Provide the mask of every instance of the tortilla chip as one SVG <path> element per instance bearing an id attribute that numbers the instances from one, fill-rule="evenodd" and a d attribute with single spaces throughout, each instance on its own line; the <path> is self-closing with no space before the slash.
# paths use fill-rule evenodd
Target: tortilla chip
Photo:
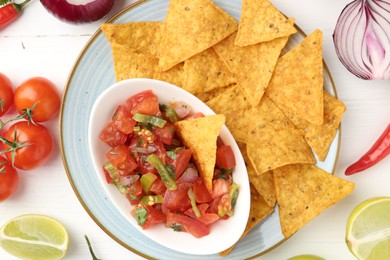
<path id="1" fill-rule="evenodd" d="M 318 215 L 325 209 L 329 207 L 345 197 L 355 188 L 353 183 L 330 174 L 315 166 L 311 165 L 290 165 L 274 170 L 274 179 L 279 209 L 279 216 L 283 235 L 287 238 L 294 234 L 299 229 Z"/>
<path id="2" fill-rule="evenodd" d="M 247 137 L 249 133 L 249 127 L 253 120 L 256 120 L 256 109 L 250 108 L 246 109 L 236 110 L 229 110 L 224 113 L 226 117 L 226 125 L 237 142 L 241 142 L 246 143 L 247 141 Z"/>
<path id="3" fill-rule="evenodd" d="M 249 232 L 249 231 L 257 225 L 264 219 L 273 212 L 274 207 L 269 207 L 265 202 L 264 200 L 252 185 L 251 188 L 251 201 L 249 217 L 246 227 L 240 239 L 244 238 Z M 229 248 L 221 252 L 220 253 L 221 256 L 226 256 L 233 249 L 235 245 L 234 245 Z"/>
<path id="4" fill-rule="evenodd" d="M 227 89 L 222 93 L 206 102 L 206 103 L 210 108 L 214 110 L 214 112 L 223 114 L 230 110 L 240 110 L 248 108 L 249 106 L 247 99 L 241 88 L 236 84 L 235 83 L 232 87 Z M 234 102 L 234 104 L 231 103 Z"/>
<path id="5" fill-rule="evenodd" d="M 250 182 L 257 191 L 264 199 L 269 207 L 274 207 L 276 203 L 276 193 L 274 185 L 273 175 L 272 170 L 258 175 L 253 167 L 247 154 L 246 148 L 246 144 L 242 143 L 237 143 L 243 156 L 246 166 Z"/>
<path id="6" fill-rule="evenodd" d="M 323 72 L 322 49 L 322 32 L 317 30 L 307 37 L 290 51 L 280 58 L 275 68 L 273 76 L 267 89 L 266 93 L 275 103 L 279 107 L 283 107 L 288 110 L 293 114 L 314 124 L 321 125 L 323 121 Z"/>
<path id="7" fill-rule="evenodd" d="M 112 46 L 112 53 L 114 62 L 114 66 L 116 81 L 119 81 L 131 78 L 152 78 L 154 74 L 158 67 L 158 59 L 152 56 L 138 53 L 134 52 L 129 46 L 120 44 L 113 42 L 111 46 Z"/>
<path id="8" fill-rule="evenodd" d="M 256 108 L 258 116 L 251 121 L 252 126 L 247 137 L 247 153 L 257 174 L 261 174 L 285 165 L 299 163 L 314 164 L 315 160 L 314 156 L 309 146 L 306 142 L 303 136 L 303 130 L 297 129 L 289 120 L 275 105 L 266 95 L 262 100 L 261 104 Z"/>
<path id="9" fill-rule="evenodd" d="M 219 57 L 213 48 L 208 48 L 208 49 L 192 57 L 185 61 L 184 70 L 185 68 L 186 78 L 185 89 L 193 94 L 212 91 L 217 88 L 225 87 L 235 82 L 235 80 L 232 74 L 228 69 L 224 63 Z"/>
<path id="10" fill-rule="evenodd" d="M 345 113 L 346 108 L 343 102 L 334 97 L 325 91 L 324 92 L 324 121 L 322 125 L 317 125 L 311 124 L 307 126 L 305 134 L 305 138 L 308 143 L 317 155 L 319 160 L 323 161 L 326 157 L 330 146 L 334 138 L 341 121 L 344 111 Z"/>
<path id="11" fill-rule="evenodd" d="M 160 47 L 160 56 L 159 65 L 162 71 L 166 71 L 181 62 L 205 50 L 214 45 L 232 33 L 237 30 L 237 23 L 231 16 L 218 7 L 210 0 L 171 0 L 165 22 L 163 38 Z"/>
<path id="12" fill-rule="evenodd" d="M 234 84 L 221 88 L 218 88 L 208 92 L 205 92 L 197 94 L 196 95 L 199 99 L 206 103 L 208 101 L 221 94 L 225 92 L 230 88 L 234 87 L 236 85 Z"/>
<path id="13" fill-rule="evenodd" d="M 216 160 L 217 139 L 221 128 L 225 122 L 225 115 L 211 115 L 192 119 L 179 121 L 175 123 L 175 129 L 179 137 L 187 147 L 191 149 L 197 169 L 200 173 L 207 188 L 211 193 L 212 189 L 212 182 Z"/>
<path id="14" fill-rule="evenodd" d="M 267 87 L 272 76 L 273 71 L 282 49 L 288 41 L 288 37 L 279 38 L 272 41 L 257 44 L 244 47 L 236 46 L 234 43 L 237 33 L 234 33 L 213 47 L 234 75 L 238 84 L 242 89 L 251 105 L 254 106 L 258 105 Z"/>
<path id="15" fill-rule="evenodd" d="M 154 57 L 158 57 L 159 43 L 160 41 L 161 31 L 163 27 L 163 22 L 128 22 L 130 23 L 116 24 L 102 24 L 100 27 L 106 37 L 110 42 L 127 46 L 137 53 L 141 53 L 145 55 L 149 55 Z"/>
<path id="16" fill-rule="evenodd" d="M 272 40 L 276 38 L 288 36 L 296 32 L 297 31 L 293 25 L 294 24 L 289 23 L 285 16 L 278 10 L 267 0 L 243 0 L 242 5 L 242 11 L 239 24 L 237 37 L 235 40 L 235 44 L 241 47 Z"/>
<path id="17" fill-rule="evenodd" d="M 183 88 L 184 88 L 185 77 L 186 77 L 184 70 L 184 63 L 181 63 L 168 70 L 163 72 L 161 71 L 157 68 L 153 76 L 153 79 L 161 80 Z"/>

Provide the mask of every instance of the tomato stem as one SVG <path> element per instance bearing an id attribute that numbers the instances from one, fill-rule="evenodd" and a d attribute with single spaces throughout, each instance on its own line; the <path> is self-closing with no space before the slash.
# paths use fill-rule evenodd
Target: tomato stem
<path id="1" fill-rule="evenodd" d="M 29 141 L 17 142 L 17 131 L 15 128 L 14 135 L 14 142 L 12 142 L 1 136 L 0 137 L 0 142 L 1 140 L 4 144 L 9 146 L 9 148 L 5 150 L 0 151 L 0 154 L 11 152 L 11 161 L 12 167 L 14 167 L 14 163 L 16 152 L 19 148 L 27 147 L 31 144 L 27 143 Z"/>
<path id="2" fill-rule="evenodd" d="M 29 123 L 36 124 L 32 117 L 33 115 L 33 111 L 35 108 L 37 104 L 36 102 L 31 108 L 26 108 L 22 109 L 23 113 L 13 118 L 10 118 L 5 121 L 4 121 L 0 119 L 0 130 L 4 128 L 4 126 L 11 122 L 23 119 L 23 118 L 27 118 L 26 119 Z"/>

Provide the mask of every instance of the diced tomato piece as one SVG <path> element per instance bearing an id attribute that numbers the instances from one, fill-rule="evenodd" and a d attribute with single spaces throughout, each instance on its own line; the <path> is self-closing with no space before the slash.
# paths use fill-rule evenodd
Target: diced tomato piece
<path id="1" fill-rule="evenodd" d="M 139 178 L 137 181 L 133 183 L 127 188 L 128 192 L 129 199 L 134 200 L 140 201 L 140 197 L 144 195 L 142 187 L 140 180 Z"/>
<path id="2" fill-rule="evenodd" d="M 167 145 L 171 145 L 173 141 L 174 133 L 174 127 L 172 123 L 167 122 L 163 128 L 155 127 L 154 127 L 153 131 L 154 133 L 160 141 Z"/>
<path id="3" fill-rule="evenodd" d="M 103 172 L 105 176 L 106 181 L 108 184 L 112 184 L 113 182 L 113 181 L 108 172 L 104 167 L 103 165 L 102 170 L 103 168 Z"/>
<path id="4" fill-rule="evenodd" d="M 190 115 L 183 119 L 192 119 L 206 116 L 201 112 L 198 112 L 193 114 L 191 115 Z"/>
<path id="5" fill-rule="evenodd" d="M 230 189 L 230 185 L 231 185 L 230 181 L 220 178 L 213 181 L 213 188 L 212 193 L 211 195 L 213 199 L 220 197 L 221 197 L 225 194 L 228 194 Z"/>
<path id="6" fill-rule="evenodd" d="M 169 211 L 178 211 L 183 212 L 189 208 L 191 207 L 191 203 L 190 199 L 188 195 L 188 190 L 191 188 L 192 184 L 186 183 L 181 183 L 177 185 L 177 189 L 175 190 L 171 190 L 167 189 L 164 196 L 164 200 L 162 205 L 163 209 L 164 212 L 168 210 Z"/>
<path id="7" fill-rule="evenodd" d="M 233 169 L 236 165 L 235 157 L 232 149 L 230 145 L 222 145 L 217 148 L 216 162 L 216 166 L 223 169 Z"/>
<path id="8" fill-rule="evenodd" d="M 219 147 L 223 145 L 224 145 L 224 143 L 221 137 L 219 136 L 218 135 L 217 142 L 217 147 Z"/>
<path id="9" fill-rule="evenodd" d="M 137 168 L 137 164 L 133 158 L 130 154 L 130 152 L 127 146 L 123 145 L 119 145 L 119 146 L 112 148 L 106 155 L 107 159 L 122 173 L 126 174 L 130 174 L 132 172 Z"/>
<path id="10" fill-rule="evenodd" d="M 209 203 L 209 208 L 205 211 L 208 213 L 213 213 L 218 214 L 218 206 L 221 199 L 221 197 L 220 197 L 213 199 L 211 203 Z"/>
<path id="11" fill-rule="evenodd" d="M 209 207 L 210 206 L 206 203 L 202 203 L 204 204 L 199 204 L 197 207 L 201 214 L 201 217 L 197 217 L 193 209 L 191 208 L 186 211 L 185 210 L 185 214 L 189 216 L 202 222 L 203 224 L 208 225 L 213 223 L 217 221 L 219 218 L 218 214 L 214 213 L 207 213 L 206 211 Z"/>
<path id="12" fill-rule="evenodd" d="M 183 173 L 188 165 L 192 155 L 192 151 L 189 149 L 184 149 L 177 152 L 176 153 L 176 157 L 173 162 L 174 169 L 176 174 L 176 179 L 178 179 Z"/>
<path id="13" fill-rule="evenodd" d="M 130 110 L 126 107 L 128 106 L 119 105 L 114 115 L 112 120 L 116 128 L 122 132 L 126 134 L 132 134 L 137 123 L 136 121 L 132 119 L 132 116 Z"/>
<path id="14" fill-rule="evenodd" d="M 203 203 L 210 202 L 212 199 L 211 195 L 204 183 L 202 177 L 198 177 L 198 178 L 195 182 L 193 188 L 195 196 L 196 202 L 199 203 Z"/>
<path id="15" fill-rule="evenodd" d="M 157 96 L 150 90 L 148 90 L 139 93 L 129 98 L 126 102 L 126 103 L 132 114 L 137 113 L 139 113 L 149 115 L 156 115 L 160 114 L 160 112 L 158 100 Z"/>
<path id="16" fill-rule="evenodd" d="M 157 224 L 165 222 L 166 218 L 165 214 L 160 209 L 153 206 L 145 205 L 140 206 L 140 205 L 135 206 L 131 212 L 131 214 L 137 219 L 138 217 L 138 223 L 143 229 L 147 229 Z M 137 213 L 138 211 L 138 216 L 137 217 Z M 142 212 L 141 215 L 139 212 Z"/>
<path id="17" fill-rule="evenodd" d="M 113 122 L 114 121 L 110 121 L 103 130 L 100 136 L 100 139 L 111 147 L 114 147 L 125 143 L 127 139 L 127 135 L 116 128 Z"/>
<path id="18" fill-rule="evenodd" d="M 191 234 L 196 238 L 200 238 L 209 234 L 210 232 L 209 228 L 206 225 L 199 221 L 188 216 L 175 213 L 167 212 L 166 217 L 166 226 L 172 228 L 176 231 L 183 231 L 187 232 Z"/>
<path id="19" fill-rule="evenodd" d="M 150 192 L 156 195 L 164 195 L 167 189 L 164 182 L 160 179 L 162 178 L 157 178 L 152 184 L 150 190 Z"/>
<path id="20" fill-rule="evenodd" d="M 231 202 L 231 198 L 230 198 L 229 194 L 224 194 L 221 198 L 221 199 L 218 204 L 218 214 L 221 218 L 222 217 L 226 215 L 230 215 L 232 212 Z"/>

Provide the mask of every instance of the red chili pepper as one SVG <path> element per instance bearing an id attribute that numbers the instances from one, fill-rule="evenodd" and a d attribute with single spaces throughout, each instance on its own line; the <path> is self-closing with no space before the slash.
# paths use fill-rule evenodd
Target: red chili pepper
<path id="1" fill-rule="evenodd" d="M 15 20 L 19 17 L 22 11 L 22 8 L 31 0 L 27 0 L 22 3 L 19 4 L 15 3 L 10 3 L 1 7 L 0 8 L 0 30 L 2 29 Z"/>
<path id="2" fill-rule="evenodd" d="M 390 154 L 390 123 L 385 130 L 379 138 L 369 150 L 356 162 L 348 167 L 345 172 L 345 175 L 351 175 L 358 172 L 362 171 L 374 165 L 383 159 Z"/>

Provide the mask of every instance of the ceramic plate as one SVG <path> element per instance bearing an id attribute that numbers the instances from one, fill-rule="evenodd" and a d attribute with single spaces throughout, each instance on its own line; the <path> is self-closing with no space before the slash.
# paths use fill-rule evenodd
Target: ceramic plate
<path id="1" fill-rule="evenodd" d="M 236 246 L 228 256 L 222 258 L 217 254 L 204 256 L 184 254 L 167 248 L 154 242 L 137 229 L 122 215 L 111 201 L 107 199 L 107 195 L 101 185 L 94 169 L 88 145 L 88 123 L 91 110 L 95 100 L 104 90 L 115 82 L 113 62 L 109 43 L 100 30 L 95 33 L 82 51 L 71 73 L 65 90 L 60 119 L 62 155 L 70 183 L 84 208 L 99 226 L 116 241 L 130 250 L 146 258 L 171 259 L 244 259 L 265 253 L 274 248 L 285 240 L 280 229 L 277 207 L 274 213 L 266 218 L 243 239 Z M 169 0 L 150 0 L 140 2 L 125 9 L 109 21 L 115 23 L 122 23 L 136 21 L 164 21 L 169 4 Z M 332 173 L 338 156 L 340 137 L 339 130 L 331 146 L 326 160 L 317 164 L 320 168 Z M 230 14 L 238 21 L 241 13 L 241 0 L 235 0 L 225 1 L 221 0 L 214 0 L 215 4 Z M 336 96 L 336 90 L 328 70 L 325 65 L 324 76 L 324 85 L 326 90 Z M 304 33 L 299 30 L 289 41 L 286 49 L 290 49 L 304 38 Z"/>

